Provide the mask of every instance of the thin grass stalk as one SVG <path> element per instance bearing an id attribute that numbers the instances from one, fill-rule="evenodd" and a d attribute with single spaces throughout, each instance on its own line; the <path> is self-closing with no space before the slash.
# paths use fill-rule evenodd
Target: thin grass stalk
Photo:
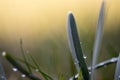
<path id="1" fill-rule="evenodd" d="M 73 56 L 74 62 L 79 73 L 80 69 L 80 67 L 83 75 L 84 80 L 89 80 L 89 73 L 87 67 L 87 66 L 84 59 L 83 54 L 80 43 L 79 37 L 77 31 L 75 20 L 73 14 L 70 12 L 68 15 L 67 27 L 68 29 L 68 36 L 69 44 L 72 56 Z"/>
<path id="2" fill-rule="evenodd" d="M 26 60 L 23 60 L 14 56 L 13 55 L 14 59 L 15 59 L 21 62 L 21 63 L 28 64 L 26 65 L 30 66 L 30 68 L 35 70 L 42 74 L 43 77 L 45 77 L 45 80 L 47 80 L 48 77 L 50 80 L 53 80 L 52 77 L 51 77 L 45 73 L 40 69 L 39 65 L 32 56 L 30 53 L 29 57 L 30 56 L 34 64 L 33 66 L 31 63 L 27 62 L 24 61 Z M 36 70 L 37 69 L 39 70 Z"/>
<path id="3" fill-rule="evenodd" d="M 112 58 L 108 60 L 101 62 L 98 64 L 92 67 L 95 69 L 99 69 L 105 66 L 107 66 L 111 64 L 116 63 L 118 61 L 118 57 L 113 57 L 115 58 Z M 70 78 L 70 80 L 75 80 L 72 78 L 76 77 L 74 78 L 78 78 L 79 74 L 74 75 L 76 76 Z M 88 67 L 89 72 L 91 72 L 91 67 Z"/>
<path id="4" fill-rule="evenodd" d="M 29 54 L 30 57 L 36 67 L 37 70 L 38 68 L 38 72 L 40 72 L 43 76 L 45 79 L 46 80 L 50 80 L 48 79 L 53 80 L 52 77 L 51 77 L 43 72 L 40 68 L 39 64 L 38 64 L 31 54 Z"/>
<path id="5" fill-rule="evenodd" d="M 93 69 L 97 69 L 101 68 L 105 66 L 107 66 L 111 64 L 116 63 L 118 61 L 118 57 L 114 57 L 114 58 L 101 62 L 98 64 L 94 66 L 93 65 Z M 89 72 L 91 72 L 91 67 L 88 67 Z"/>
<path id="6" fill-rule="evenodd" d="M 117 61 L 115 73 L 114 78 L 114 80 L 120 80 L 120 52 L 119 54 L 118 61 Z"/>
<path id="7" fill-rule="evenodd" d="M 42 80 L 31 73 L 29 72 L 21 65 L 9 54 L 5 52 L 2 53 L 2 54 L 13 66 L 14 67 L 18 69 L 22 74 L 24 74 L 29 78 L 33 80 Z"/>
<path id="8" fill-rule="evenodd" d="M 99 54 L 101 44 L 102 38 L 103 25 L 104 19 L 105 3 L 105 0 L 103 0 L 100 11 L 98 20 L 97 29 L 95 40 L 93 51 L 93 58 L 92 63 L 92 67 L 96 65 Z M 91 76 L 91 80 L 95 80 L 95 69 L 94 68 L 90 68 L 92 69 Z"/>
<path id="9" fill-rule="evenodd" d="M 20 40 L 20 47 L 23 58 L 25 60 L 25 64 L 28 70 L 28 71 L 32 73 L 32 71 L 30 67 L 27 63 L 27 59 L 25 55 L 25 53 L 23 47 L 23 43 L 21 37 Z"/>

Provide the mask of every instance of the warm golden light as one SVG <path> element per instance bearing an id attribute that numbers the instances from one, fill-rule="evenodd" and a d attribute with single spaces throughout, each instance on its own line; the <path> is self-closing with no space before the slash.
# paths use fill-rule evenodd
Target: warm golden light
<path id="1" fill-rule="evenodd" d="M 85 52 L 89 55 L 91 55 L 92 49 L 96 27 L 100 8 L 102 0 L 0 0 L 0 49 L 7 50 L 12 53 L 16 54 L 20 53 L 19 43 L 19 39 L 22 38 L 24 43 L 24 48 L 29 50 L 34 54 L 39 55 L 38 59 L 44 69 L 45 68 L 49 73 L 49 71 L 57 73 L 57 74 L 61 72 L 62 74 L 63 69 L 65 69 L 64 73 L 67 72 L 67 74 L 71 75 L 73 68 L 71 67 L 73 67 L 70 62 L 69 50 L 67 42 L 66 22 L 67 16 L 67 12 L 72 11 L 75 17 L 77 24 L 78 31 L 80 32 L 81 40 L 84 44 L 83 45 Z M 107 42 L 111 43 L 111 42 L 115 45 L 117 45 L 116 49 L 118 49 L 119 45 L 119 39 L 116 39 L 119 37 L 120 31 L 120 0 L 106 0 L 105 19 L 103 40 L 107 40 L 104 45 L 105 45 L 109 44 Z M 49 69 L 45 67 L 43 67 L 47 65 L 48 65 Z M 100 79 L 96 79 L 99 80 L 103 80 L 101 77 Z M 103 47 L 105 49 L 106 47 L 107 46 Z M 106 50 L 105 53 L 107 52 Z M 109 80 L 111 79 L 106 79 Z"/>

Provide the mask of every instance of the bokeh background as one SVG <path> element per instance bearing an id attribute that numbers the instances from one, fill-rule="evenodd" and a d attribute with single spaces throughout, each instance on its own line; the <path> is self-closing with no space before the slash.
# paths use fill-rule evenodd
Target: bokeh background
<path id="1" fill-rule="evenodd" d="M 92 65 L 91 64 L 91 60 L 94 41 L 94 37 L 95 35 L 97 22 L 100 8 L 102 0 L 0 0 L 0 47 L 2 51 L 6 51 L 11 53 L 11 54 L 19 57 L 21 56 L 20 47 L 20 38 L 22 38 L 23 42 L 23 46 L 26 52 L 32 53 L 32 54 L 36 59 L 40 65 L 41 69 L 55 78 L 56 80 L 59 79 L 60 75 L 64 75 L 66 79 L 66 80 L 70 77 L 76 73 L 76 71 L 70 52 L 68 44 L 67 35 L 67 29 L 66 25 L 67 19 L 67 15 L 68 11 L 72 11 L 75 17 L 79 34 L 84 54 L 87 58 L 86 61 L 88 66 Z M 118 0 L 106 0 L 105 16 L 104 23 L 104 30 L 102 44 L 98 61 L 100 62 L 111 58 L 114 57 L 118 56 L 120 49 L 120 8 L 120 1 Z M 96 79 L 97 80 L 113 80 L 115 69 L 115 64 L 107 66 L 106 66 L 101 69 L 97 70 Z M 0 60 L 2 63 L 4 67 L 8 80 L 16 80 L 16 76 L 12 69 L 11 65 L 2 57 L 1 52 L 0 55 Z M 21 74 L 17 74 L 18 77 Z"/>

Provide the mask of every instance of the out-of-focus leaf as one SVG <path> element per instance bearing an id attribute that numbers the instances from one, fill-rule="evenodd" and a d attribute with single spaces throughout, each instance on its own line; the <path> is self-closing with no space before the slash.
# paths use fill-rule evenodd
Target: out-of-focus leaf
<path id="1" fill-rule="evenodd" d="M 35 76 L 31 73 L 27 71 L 24 67 L 15 60 L 9 53 L 4 52 L 2 53 L 5 58 L 12 64 L 14 68 L 18 69 L 22 74 L 24 74 L 29 78 L 33 80 L 41 80 L 41 79 Z"/>
<path id="2" fill-rule="evenodd" d="M 115 73 L 114 80 L 120 80 L 120 52 L 119 54 L 118 61 L 117 61 Z"/>
<path id="3" fill-rule="evenodd" d="M 105 4 L 105 0 L 103 0 L 100 11 L 98 20 L 97 29 L 95 41 L 94 45 L 93 54 L 92 66 L 95 66 L 99 55 L 100 46 L 101 46 L 102 37 L 103 25 L 104 18 Z M 94 68 L 92 68 L 91 76 L 91 80 L 94 80 L 95 75 L 94 77 L 95 74 L 94 71 Z"/>
<path id="4" fill-rule="evenodd" d="M 1 63 L 0 64 L 0 80 L 7 80 L 5 76 L 4 70 Z"/>
<path id="5" fill-rule="evenodd" d="M 38 71 L 38 72 L 42 74 L 42 75 L 45 79 L 46 80 L 53 80 L 52 77 L 51 77 L 45 73 L 41 70 L 39 65 L 36 60 L 35 60 L 31 54 L 29 54 L 30 57 L 34 64 L 34 65 Z"/>

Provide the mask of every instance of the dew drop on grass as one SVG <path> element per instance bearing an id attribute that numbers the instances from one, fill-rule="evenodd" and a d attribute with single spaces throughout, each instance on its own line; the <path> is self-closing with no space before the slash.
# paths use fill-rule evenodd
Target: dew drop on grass
<path id="1" fill-rule="evenodd" d="M 24 78 L 27 76 L 24 74 L 22 74 L 21 77 Z"/>
<path id="2" fill-rule="evenodd" d="M 19 70 L 17 68 L 13 68 L 13 71 L 16 72 Z"/>
<path id="3" fill-rule="evenodd" d="M 86 57 L 88 56 L 84 56 L 84 59 L 88 58 Z"/>
<path id="4" fill-rule="evenodd" d="M 103 63 L 98 64 L 101 66 L 105 64 Z"/>
<path id="5" fill-rule="evenodd" d="M 36 72 L 40 71 L 38 70 L 40 69 L 35 69 Z"/>
<path id="6" fill-rule="evenodd" d="M 2 53 L 2 56 L 6 56 L 6 52 L 4 50 Z"/>
<path id="7" fill-rule="evenodd" d="M 76 58 L 74 64 L 78 64 L 79 62 Z"/>
<path id="8" fill-rule="evenodd" d="M 117 58 L 113 58 L 109 61 L 113 62 L 117 61 Z"/>
<path id="9" fill-rule="evenodd" d="M 74 78 L 78 78 L 79 74 L 78 74 L 74 76 L 76 77 Z"/>
<path id="10" fill-rule="evenodd" d="M 88 73 L 91 74 L 91 72 Z"/>
<path id="11" fill-rule="evenodd" d="M 82 42 L 79 43 L 82 44 Z"/>

